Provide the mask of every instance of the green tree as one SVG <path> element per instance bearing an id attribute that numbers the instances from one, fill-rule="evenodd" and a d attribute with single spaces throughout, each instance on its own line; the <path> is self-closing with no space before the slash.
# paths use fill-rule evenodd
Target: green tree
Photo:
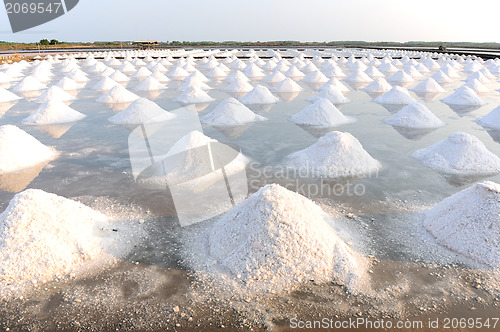
<path id="1" fill-rule="evenodd" d="M 43 39 L 39 41 L 40 45 L 45 45 L 43 46 L 48 45 L 50 44 L 49 40 L 45 39 Z"/>
<path id="2" fill-rule="evenodd" d="M 50 45 L 55 45 L 59 44 L 59 41 L 55 39 L 51 39 L 53 40 L 50 40 Z"/>

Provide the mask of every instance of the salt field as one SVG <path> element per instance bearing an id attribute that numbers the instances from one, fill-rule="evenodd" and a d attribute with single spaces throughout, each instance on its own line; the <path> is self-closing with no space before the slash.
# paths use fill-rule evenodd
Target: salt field
<path id="1" fill-rule="evenodd" d="M 326 317 L 339 320 L 358 318 L 410 321 L 450 317 L 498 318 L 500 299 L 500 60 L 444 53 L 371 49 L 307 49 L 302 50 L 242 49 L 173 49 L 84 52 L 52 55 L 0 65 L 0 331 L 48 330 L 149 331 L 227 328 L 288 330 L 291 318 L 306 321 Z"/>

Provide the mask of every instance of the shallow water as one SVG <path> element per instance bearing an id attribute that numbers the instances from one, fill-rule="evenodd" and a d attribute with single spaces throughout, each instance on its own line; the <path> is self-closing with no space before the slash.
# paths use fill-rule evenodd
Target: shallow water
<path id="1" fill-rule="evenodd" d="M 250 193 L 266 183 L 277 182 L 299 188 L 299 192 L 322 204 L 343 212 L 339 214 L 352 213 L 357 216 L 354 220 L 344 219 L 339 224 L 353 231 L 369 244 L 353 244 L 365 253 L 375 253 L 380 257 L 390 260 L 389 266 L 395 267 L 400 260 L 410 264 L 421 259 L 425 251 L 413 256 L 411 242 L 402 245 L 401 234 L 407 233 L 408 213 L 432 205 L 471 184 L 457 179 L 447 179 L 408 156 L 415 150 L 427 147 L 458 131 L 468 132 L 479 138 L 490 151 L 500 156 L 500 144 L 493 139 L 499 139 L 474 122 L 500 104 L 499 83 L 486 84 L 493 92 L 481 96 L 489 104 L 468 113 L 457 113 L 440 101 L 464 82 L 457 80 L 444 88 L 448 91 L 430 102 L 411 93 L 419 101 L 423 103 L 448 125 L 430 132 L 401 132 L 382 121 L 395 112 L 373 102 L 366 92 L 353 90 L 345 95 L 353 102 L 341 106 L 340 110 L 346 115 L 356 118 L 357 122 L 334 129 L 351 133 L 373 157 L 381 162 L 383 167 L 378 173 L 362 179 L 337 181 L 324 186 L 319 180 L 306 180 L 280 176 L 277 171 L 284 157 L 291 153 L 305 148 L 316 142 L 321 133 L 308 131 L 288 121 L 288 117 L 311 104 L 305 100 L 317 93 L 309 85 L 298 82 L 305 89 L 291 100 L 278 102 L 267 110 L 262 108 L 254 110 L 270 120 L 252 124 L 245 129 L 224 132 L 209 126 L 203 126 L 204 134 L 220 141 L 237 145 L 253 162 L 247 171 Z M 0 117 L 0 124 L 15 124 L 47 145 L 52 146 L 61 153 L 60 157 L 44 167 L 39 174 L 26 175 L 35 177 L 26 188 L 37 188 L 69 198 L 82 198 L 90 204 L 94 199 L 103 198 L 124 206 L 138 206 L 152 213 L 144 213 L 150 241 L 139 247 L 130 256 L 131 261 L 140 263 L 148 269 L 155 266 L 162 270 L 170 268 L 186 271 L 180 252 L 180 230 L 169 190 L 151 189 L 134 181 L 128 151 L 129 129 L 109 123 L 106 119 L 117 113 L 105 105 L 94 102 L 102 94 L 90 89 L 98 80 L 92 80 L 78 95 L 78 99 L 70 106 L 88 116 L 84 119 L 68 127 L 42 128 L 22 125 L 20 121 L 36 109 L 37 104 L 23 100 L 14 105 Z M 168 90 L 156 94 L 136 93 L 150 98 L 166 110 L 174 110 L 183 106 L 172 100 L 181 93 L 177 90 L 179 82 L 172 81 L 167 84 Z M 230 96 L 222 90 L 228 83 L 210 81 L 213 88 L 209 93 L 215 100 L 198 114 L 207 114 L 222 100 Z M 317 188 L 331 188 L 336 183 L 358 188 L 359 192 L 354 194 L 346 190 L 317 192 Z M 0 190 L 0 210 L 4 209 L 15 193 Z M 113 212 L 102 203 L 96 207 L 106 212 Z M 64 75 L 56 73 L 51 83 L 55 83 Z M 133 80 L 126 87 L 132 89 L 139 81 Z M 489 179 L 500 183 L 500 174 Z M 281 96 L 287 100 L 294 96 Z M 342 66 L 343 71 L 348 74 L 347 68 Z M 11 188 L 17 192 L 21 188 Z M 269 85 L 260 81 L 255 83 Z"/>

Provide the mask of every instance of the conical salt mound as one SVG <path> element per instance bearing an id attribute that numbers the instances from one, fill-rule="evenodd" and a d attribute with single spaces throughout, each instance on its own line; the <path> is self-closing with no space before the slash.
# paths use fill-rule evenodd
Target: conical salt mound
<path id="1" fill-rule="evenodd" d="M 411 90 L 415 92 L 428 93 L 440 93 L 445 92 L 445 89 L 440 86 L 432 77 L 430 77 L 421 82 L 416 86 L 413 88 L 409 90 Z"/>
<path id="2" fill-rule="evenodd" d="M 207 124 L 218 126 L 236 126 L 258 121 L 268 120 L 266 118 L 256 114 L 244 105 L 237 100 L 233 98 L 228 98 L 220 103 L 211 113 L 207 114 L 201 118 L 201 121 Z"/>
<path id="3" fill-rule="evenodd" d="M 46 88 L 46 85 L 43 84 L 33 76 L 27 76 L 13 88 L 12 87 L 12 91 L 20 92 L 24 92 L 42 90 Z"/>
<path id="4" fill-rule="evenodd" d="M 351 101 L 341 93 L 338 88 L 337 88 L 333 85 L 327 85 L 326 87 L 322 88 L 318 94 L 307 100 L 314 103 L 320 99 L 326 99 L 330 101 L 331 103 L 336 105 L 348 103 Z"/>
<path id="5" fill-rule="evenodd" d="M 220 157 L 221 150 L 217 140 L 211 138 L 198 131 L 192 131 L 184 136 L 172 146 L 165 156 L 162 162 L 162 181 L 170 186 L 189 183 L 189 187 L 197 188 L 212 184 L 215 180 L 222 175 L 221 169 L 213 170 L 213 164 L 208 157 L 207 152 L 209 145 L 212 146 L 211 152 L 214 157 Z M 235 173 L 243 171 L 248 160 L 240 153 L 235 152 L 233 160 L 224 166 L 224 170 L 228 176 Z M 227 155 L 227 150 L 222 153 Z M 211 143 L 216 143 L 213 147 Z M 207 146 L 207 149 L 202 148 Z"/>
<path id="6" fill-rule="evenodd" d="M 164 110 L 159 106 L 155 103 L 145 98 L 140 98 L 135 101 L 126 108 L 126 109 L 119 113 L 108 119 L 111 122 L 116 124 L 135 125 L 153 123 L 164 122 L 170 120 L 176 116 Z"/>
<path id="7" fill-rule="evenodd" d="M 64 77 L 54 85 L 66 91 L 78 90 L 83 88 L 83 86 L 82 86 L 73 80 L 67 77 Z"/>
<path id="8" fill-rule="evenodd" d="M 22 123 L 32 125 L 49 125 L 70 123 L 78 121 L 86 117 L 87 116 L 79 112 L 68 106 L 61 101 L 56 99 L 52 99 L 54 100 L 49 100 L 38 107 L 36 111 L 22 121 Z"/>
<path id="9" fill-rule="evenodd" d="M 240 102 L 244 104 L 272 104 L 277 103 L 279 99 L 277 97 L 273 96 L 269 89 L 261 85 L 255 85 L 253 89 L 246 95 L 239 99 Z"/>
<path id="10" fill-rule="evenodd" d="M 373 101 L 381 104 L 396 105 L 401 105 L 410 104 L 417 101 L 409 94 L 408 89 L 398 86 L 394 86 L 387 92 L 381 96 L 374 99 Z"/>
<path id="11" fill-rule="evenodd" d="M 162 84 L 152 76 L 149 76 L 141 81 L 139 85 L 134 88 L 135 91 L 152 91 L 163 90 L 167 88 L 166 86 Z"/>
<path id="12" fill-rule="evenodd" d="M 291 66 L 288 70 L 284 72 L 285 77 L 296 78 L 304 77 L 306 75 L 295 66 Z"/>
<path id="13" fill-rule="evenodd" d="M 175 79 L 182 79 L 190 75 L 189 72 L 180 67 L 176 66 L 166 75 L 169 77 Z"/>
<path id="14" fill-rule="evenodd" d="M 500 106 L 494 109 L 489 113 L 477 121 L 480 125 L 496 129 L 500 129 Z"/>
<path id="15" fill-rule="evenodd" d="M 271 91 L 278 92 L 298 92 L 303 91 L 303 88 L 293 80 L 292 79 L 287 77 L 285 79 L 275 86 L 271 88 Z"/>
<path id="16" fill-rule="evenodd" d="M 224 79 L 224 82 L 232 82 L 237 79 L 246 81 L 247 82 L 251 80 L 244 74 L 239 70 L 236 70 L 236 71 L 229 75 Z"/>
<path id="17" fill-rule="evenodd" d="M 486 102 L 479 97 L 475 91 L 470 88 L 466 86 L 462 86 L 462 87 L 457 89 L 454 93 L 443 99 L 442 98 L 442 102 L 451 105 L 456 105 L 477 106 L 481 106 L 487 104 Z"/>
<path id="18" fill-rule="evenodd" d="M 237 78 L 233 80 L 231 84 L 229 84 L 225 89 L 224 87 L 224 91 L 229 92 L 248 92 L 252 90 L 253 86 L 249 84 L 247 80 L 241 78 Z"/>
<path id="19" fill-rule="evenodd" d="M 362 69 L 358 69 L 354 71 L 343 80 L 347 82 L 358 83 L 371 82 L 374 80 L 368 76 Z"/>
<path id="20" fill-rule="evenodd" d="M 414 82 L 414 80 L 410 75 L 403 71 L 398 71 L 387 78 L 387 81 L 390 82 L 399 82 L 403 83 L 408 82 Z"/>
<path id="21" fill-rule="evenodd" d="M 197 86 L 190 86 L 176 99 L 175 100 L 183 104 L 209 103 L 210 102 L 214 101 L 215 99 L 211 97 L 207 93 Z"/>
<path id="22" fill-rule="evenodd" d="M 329 79 L 322 73 L 318 70 L 314 70 L 306 75 L 301 81 L 303 82 L 310 83 L 324 83 L 328 81 Z"/>
<path id="23" fill-rule="evenodd" d="M 94 85 L 92 89 L 94 90 L 101 91 L 108 91 L 115 87 L 115 86 L 120 85 L 120 84 L 112 79 L 112 78 L 105 76 L 99 82 Z"/>
<path id="24" fill-rule="evenodd" d="M 0 103 L 6 103 L 16 101 L 21 99 L 22 98 L 13 93 L 1 87 L 0 88 Z"/>
<path id="25" fill-rule="evenodd" d="M 412 157 L 429 167 L 443 173 L 467 176 L 485 176 L 500 173 L 500 158 L 488 151 L 482 142 L 474 136 L 466 133 L 459 132 L 451 135 L 445 140 L 437 143 L 428 148 L 419 150 L 413 153 Z"/>
<path id="26" fill-rule="evenodd" d="M 249 78 L 254 78 L 254 79 L 258 78 L 263 77 L 265 76 L 264 72 L 254 63 L 251 63 L 244 68 L 242 72 Z"/>
<path id="27" fill-rule="evenodd" d="M 351 90 L 347 87 L 341 82 L 336 78 L 331 78 L 330 80 L 321 86 L 319 90 L 325 89 L 326 88 L 330 86 L 330 85 L 334 87 L 339 91 L 343 93 L 349 92 Z"/>
<path id="28" fill-rule="evenodd" d="M 390 90 L 391 90 L 392 86 L 382 77 L 380 77 L 376 79 L 371 83 L 365 87 L 360 90 L 362 90 L 368 92 L 380 93 L 384 93 Z"/>
<path id="29" fill-rule="evenodd" d="M 266 82 L 273 83 L 277 83 L 282 81 L 287 78 L 286 77 L 282 72 L 278 71 L 274 71 L 273 73 L 268 76 L 263 80 Z"/>
<path id="30" fill-rule="evenodd" d="M 309 175 L 315 177 L 324 177 L 333 178 L 351 176 L 355 176 L 362 177 L 378 170 L 381 166 L 379 162 L 371 157 L 363 148 L 359 141 L 349 133 L 344 133 L 335 131 L 327 134 L 319 139 L 318 142 L 303 150 L 290 154 L 287 159 L 286 164 L 293 168 L 301 170 L 307 170 Z"/>
<path id="31" fill-rule="evenodd" d="M 30 135 L 15 126 L 9 125 L 0 126 L 0 174 L 15 172 L 30 168 L 44 162 L 47 162 L 56 158 L 57 154 L 53 149 L 46 146 Z"/>
<path id="32" fill-rule="evenodd" d="M 120 71 L 119 70 L 115 70 L 109 77 L 110 78 L 117 82 L 119 82 L 124 83 L 129 81 L 130 80 L 127 75 L 126 75 Z"/>
<path id="33" fill-rule="evenodd" d="M 120 103 L 129 103 L 138 99 L 140 97 L 129 91 L 125 87 L 118 85 L 113 88 L 107 93 L 96 100 L 97 102 L 109 104 Z"/>
<path id="34" fill-rule="evenodd" d="M 377 69 L 377 68 L 373 66 L 366 69 L 365 72 L 370 78 L 374 79 L 378 78 L 382 78 L 385 77 L 385 74 L 384 74 Z"/>
<path id="35" fill-rule="evenodd" d="M 346 116 L 342 113 L 328 100 L 320 97 L 315 103 L 305 108 L 298 113 L 290 117 L 290 121 L 300 125 L 314 126 L 319 127 L 333 127 L 357 121 L 353 118 Z"/>
<path id="36" fill-rule="evenodd" d="M 30 189 L 16 195 L 10 202 L 7 208 L 0 216 L 0 271 L 0 282 L 5 284 L 10 282 L 19 283 L 30 281 L 34 283 L 71 273 L 83 263 L 106 255 L 103 246 L 109 239 L 112 232 L 106 216 L 80 203 L 36 189 Z"/>
<path id="37" fill-rule="evenodd" d="M 490 92 L 490 89 L 488 88 L 482 83 L 478 80 L 477 79 L 473 79 L 467 82 L 463 85 L 469 87 L 477 93 L 486 93 Z"/>
<path id="38" fill-rule="evenodd" d="M 438 243 L 476 262 L 497 270 L 500 269 L 500 227 L 500 185 L 490 181 L 484 181 L 457 193 L 439 203 L 433 208 L 425 213 L 424 226 L 436 239 Z"/>
<path id="39" fill-rule="evenodd" d="M 406 106 L 398 112 L 393 116 L 385 120 L 386 123 L 396 126 L 410 128 L 436 128 L 441 127 L 446 124 L 438 118 L 424 105 L 420 103 L 416 102 Z"/>
<path id="40" fill-rule="evenodd" d="M 33 101 L 36 103 L 44 103 L 52 100 L 65 101 L 72 101 L 76 99 L 76 98 L 62 89 L 56 86 L 52 86 L 43 93 L 38 98 Z"/>
<path id="41" fill-rule="evenodd" d="M 190 76 L 186 78 L 183 82 L 178 88 L 179 91 L 184 91 L 190 87 L 195 87 L 195 86 L 205 91 L 211 90 L 212 89 L 208 84 L 204 83 L 202 79 L 196 76 L 191 76 L 190 74 Z"/>
<path id="42" fill-rule="evenodd" d="M 430 77 L 440 84 L 453 82 L 452 81 L 452 79 L 446 75 L 443 71 L 439 70 Z"/>
<path id="43" fill-rule="evenodd" d="M 364 283 L 367 266 L 365 259 L 348 247 L 326 221 L 329 217 L 315 203 L 278 185 L 273 184 L 265 186 L 228 212 L 215 222 L 207 233 L 208 237 L 207 257 L 203 260 L 218 262 L 218 271 L 225 270 L 228 276 L 220 278 L 232 285 L 241 284 L 241 289 L 253 293 L 281 292 L 290 290 L 306 280 L 312 280 L 316 283 L 321 283 L 334 281 L 345 284 L 351 291 L 357 291 Z"/>

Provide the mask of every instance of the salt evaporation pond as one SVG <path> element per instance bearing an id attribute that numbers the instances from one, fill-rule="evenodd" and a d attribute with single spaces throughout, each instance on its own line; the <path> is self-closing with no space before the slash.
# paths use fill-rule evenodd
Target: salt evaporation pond
<path id="1" fill-rule="evenodd" d="M 290 318 L 310 319 L 321 316 L 385 318 L 391 320 L 442 317 L 451 312 L 458 316 L 493 317 L 498 311 L 498 238 L 475 246 L 473 242 L 499 233 L 494 220 L 484 219 L 476 233 L 469 222 L 467 232 L 475 236 L 461 235 L 448 240 L 443 232 L 460 227 L 443 217 L 450 208 L 475 217 L 485 201 L 490 212 L 498 210 L 498 187 L 490 183 L 461 192 L 485 180 L 500 183 L 496 170 L 479 174 L 445 174 L 411 157 L 414 152 L 431 147 L 458 132 L 473 135 L 492 154 L 500 157 L 500 124 L 493 115 L 483 118 L 500 104 L 498 63 L 416 52 L 312 49 L 303 51 L 177 50 L 73 54 L 76 59 L 63 55 L 32 64 L 0 68 L 12 81 L 1 85 L 22 99 L 0 91 L 0 125 L 15 125 L 57 153 L 57 158 L 46 158 L 41 165 L 23 161 L 23 168 L 0 174 L 0 213 L 5 210 L 16 193 L 32 188 L 74 200 L 120 223 L 120 227 L 102 230 L 127 240 L 129 226 L 140 230 L 141 237 L 130 252 L 115 253 L 119 246 L 103 250 L 117 258 L 117 262 L 99 269 L 91 265 L 73 264 L 69 273 L 24 281 L 23 288 L 0 288 L 0 329 L 33 328 L 53 330 L 60 326 L 75 328 L 158 330 L 169 328 L 257 327 L 274 328 L 287 327 Z M 135 175 L 137 165 L 159 163 L 178 139 L 193 131 L 198 131 L 249 159 L 246 174 L 249 196 L 272 182 L 306 197 L 306 201 L 277 188 L 267 195 L 273 199 L 262 200 L 258 194 L 222 219 L 216 218 L 181 228 L 176 212 L 174 188 L 148 185 Z M 234 248 L 230 234 L 236 234 L 251 259 L 261 259 L 259 246 L 269 243 L 286 253 L 288 241 L 299 241 L 296 248 L 308 248 L 310 242 L 321 244 L 333 236 L 343 249 L 332 257 L 324 253 L 345 271 L 369 284 L 366 288 L 349 288 L 349 278 L 325 273 L 334 265 L 322 264 L 319 270 L 307 270 L 312 263 L 293 268 L 277 260 L 270 260 L 287 279 L 251 292 L 236 291 L 243 280 L 273 280 L 275 269 L 266 266 L 245 272 L 229 248 Z M 283 167 L 287 157 L 314 145 L 318 139 L 333 131 L 351 134 L 377 163 L 378 170 L 363 171 L 359 178 L 302 176 L 299 169 Z M 289 118 L 310 106 L 326 79 L 351 102 L 334 105 L 350 120 L 335 126 L 307 126 L 294 124 Z M 302 220 L 298 229 L 279 231 L 271 217 L 261 218 L 267 225 L 260 228 L 249 205 L 282 216 L 301 216 L 298 205 L 323 210 L 326 219 L 315 222 L 315 232 L 307 232 Z M 199 121 L 231 96 L 267 121 L 232 121 L 236 126 L 218 126 Z M 414 100 L 421 103 L 446 125 L 394 126 L 386 122 Z M 66 92 L 58 107 L 50 124 L 22 123 L 42 105 L 35 100 L 54 84 Z M 231 270 L 231 277 L 221 284 L 217 268 L 200 269 L 188 259 L 203 241 L 209 241 L 218 264 Z M 484 102 L 464 104 L 468 97 L 445 99 L 467 82 L 469 86 Z M 131 161 L 129 147 L 135 134 L 144 142 L 144 155 Z M 245 233 L 234 227 L 228 235 L 219 227 L 226 227 L 232 217 L 251 228 Z M 87 117 L 61 121 L 68 113 L 62 103 Z M 156 103 L 153 115 L 137 106 L 148 104 L 142 97 Z M 212 191 L 200 186 L 193 195 L 193 201 Z M 397 85 L 408 90 L 397 88 L 378 103 L 373 101 Z M 491 68 L 494 76 L 485 82 L 484 68 Z M 492 252 L 482 258 L 477 248 L 486 248 Z M 141 121 L 108 121 L 126 116 Z M 209 182 L 227 189 L 220 171 L 220 181 Z M 298 257 L 308 262 L 317 255 L 312 253 Z M 145 120 L 163 113 L 162 122 Z M 218 213 L 226 212 L 232 205 L 229 201 Z M 352 266 L 366 266 L 366 271 L 354 271 Z M 31 248 L 39 246 L 34 232 Z M 436 225 L 436 217 L 450 224 Z M 429 81 L 413 89 L 431 76 L 437 82 Z M 243 97 L 256 86 L 252 97 Z M 321 164 L 321 156 L 315 155 L 315 163 Z M 324 234 L 320 231 L 326 225 L 331 228 Z M 439 93 L 436 82 L 446 91 Z M 237 76 L 240 80 L 227 90 Z M 280 197 L 290 203 L 280 205 Z M 460 247 L 461 238 L 468 240 Z"/>

